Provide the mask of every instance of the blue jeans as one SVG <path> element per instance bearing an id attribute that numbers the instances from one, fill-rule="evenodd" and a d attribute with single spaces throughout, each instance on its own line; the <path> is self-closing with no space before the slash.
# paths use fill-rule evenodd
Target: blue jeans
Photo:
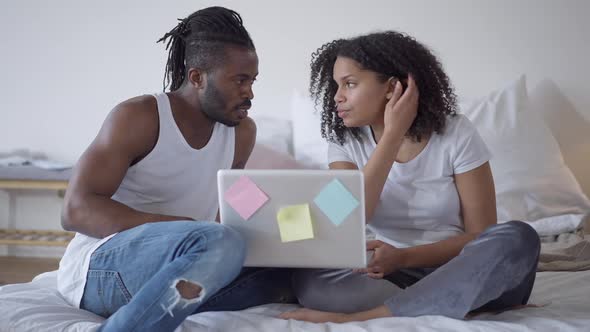
<path id="1" fill-rule="evenodd" d="M 83 297 L 80 307 L 107 318 L 99 331 L 172 331 L 182 323 L 187 316 L 201 311 L 238 310 L 252 306 L 275 302 L 295 302 L 290 286 L 290 270 L 282 269 L 242 268 L 245 257 L 246 248 L 244 239 L 234 230 L 214 222 L 174 221 L 149 223 L 121 232 L 103 244 L 92 254 Z M 203 289 L 195 298 L 183 298 L 175 287 L 180 280 L 198 285 Z"/>

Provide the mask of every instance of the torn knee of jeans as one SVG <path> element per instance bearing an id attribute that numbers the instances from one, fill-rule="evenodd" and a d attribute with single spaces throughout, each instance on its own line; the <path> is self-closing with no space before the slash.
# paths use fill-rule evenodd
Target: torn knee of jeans
<path id="1" fill-rule="evenodd" d="M 175 304 L 182 301 L 185 302 L 184 306 L 201 301 L 205 295 L 205 289 L 199 284 L 195 282 L 185 279 L 177 279 L 172 283 L 171 288 L 173 288 L 175 292 Z"/>
<path id="2" fill-rule="evenodd" d="M 173 309 L 177 307 L 184 308 L 192 304 L 197 303 L 202 301 L 206 294 L 206 290 L 200 284 L 184 279 L 176 279 L 170 287 L 172 291 L 172 295 L 165 300 L 165 302 L 160 306 L 172 316 L 173 316 Z"/>
<path id="3" fill-rule="evenodd" d="M 176 284 L 176 288 L 178 291 L 181 297 L 185 299 L 192 299 L 196 298 L 200 295 L 202 288 L 202 287 L 196 284 L 190 282 L 186 280 L 179 280 Z"/>

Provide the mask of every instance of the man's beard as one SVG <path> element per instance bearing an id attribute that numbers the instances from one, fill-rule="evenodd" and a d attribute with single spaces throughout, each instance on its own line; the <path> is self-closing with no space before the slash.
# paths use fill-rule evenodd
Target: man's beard
<path id="1" fill-rule="evenodd" d="M 241 122 L 239 121 L 229 119 L 225 113 L 227 109 L 227 104 L 223 96 L 217 87 L 211 82 L 209 82 L 203 96 L 200 101 L 201 109 L 206 116 L 210 119 L 216 122 L 219 122 L 227 126 L 233 127 L 238 125 Z"/>

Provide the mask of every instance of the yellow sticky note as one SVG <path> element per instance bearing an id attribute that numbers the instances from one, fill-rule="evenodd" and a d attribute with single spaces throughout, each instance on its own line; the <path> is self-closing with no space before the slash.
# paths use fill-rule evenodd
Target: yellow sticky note
<path id="1" fill-rule="evenodd" d="M 277 214 L 277 219 L 279 227 L 281 239 L 282 242 L 288 242 L 315 238 L 314 237 L 311 217 L 308 203 L 307 204 L 287 206 L 280 209 Z"/>

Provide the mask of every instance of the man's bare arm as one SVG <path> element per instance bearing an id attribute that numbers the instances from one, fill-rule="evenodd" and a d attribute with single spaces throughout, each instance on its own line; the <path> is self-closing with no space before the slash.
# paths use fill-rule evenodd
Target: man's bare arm
<path id="1" fill-rule="evenodd" d="M 256 132 L 257 130 L 255 122 L 251 118 L 247 117 L 236 128 L 236 142 L 235 147 L 234 160 L 232 165 L 232 169 L 243 169 L 245 166 L 253 150 L 256 140 Z"/>
<path id="2" fill-rule="evenodd" d="M 254 121 L 250 118 L 246 118 L 236 128 L 235 135 L 236 135 L 235 142 L 235 146 L 234 159 L 232 165 L 232 169 L 243 169 L 245 166 L 250 156 L 255 144 L 256 138 L 256 131 L 257 129 Z M 220 213 L 218 209 L 215 221 L 220 223 Z"/>
<path id="3" fill-rule="evenodd" d="M 148 222 L 189 219 L 185 217 L 158 215 L 138 211 L 116 201 L 111 198 L 121 183 L 128 169 L 136 161 L 146 156 L 151 150 L 158 139 L 159 125 L 155 99 L 145 96 L 132 99 L 119 105 L 109 114 L 98 135 L 81 157 L 76 166 L 66 192 L 62 214 L 62 225 L 64 229 L 78 232 L 97 238 L 101 238 Z"/>

